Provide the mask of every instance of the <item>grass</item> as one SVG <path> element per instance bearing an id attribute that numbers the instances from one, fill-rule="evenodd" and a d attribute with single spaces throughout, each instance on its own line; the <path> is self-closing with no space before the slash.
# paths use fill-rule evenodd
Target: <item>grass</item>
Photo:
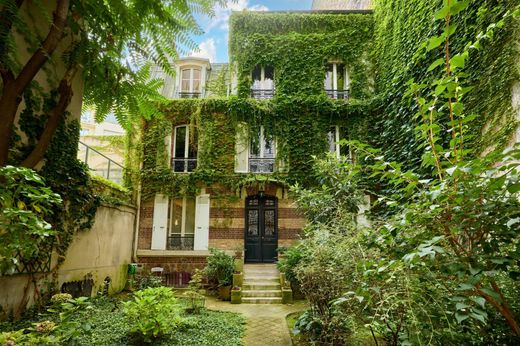
<path id="1" fill-rule="evenodd" d="M 200 314 L 185 314 L 191 319 L 188 327 L 153 343 L 153 345 L 165 346 L 169 345 L 176 346 L 180 345 L 189 346 L 195 345 L 206 346 L 241 346 L 245 327 L 245 320 L 241 315 L 227 312 L 214 311 L 203 309 Z M 88 324 L 88 328 L 80 328 L 79 345 L 102 345 L 119 346 L 136 344 L 128 335 L 130 327 L 125 323 L 120 299 L 114 298 L 101 297 L 92 300 L 92 306 L 73 318 L 84 325 Z M 30 327 L 32 323 L 44 320 L 57 320 L 55 314 L 47 313 L 35 314 L 15 323 L 0 323 L 0 332 Z"/>

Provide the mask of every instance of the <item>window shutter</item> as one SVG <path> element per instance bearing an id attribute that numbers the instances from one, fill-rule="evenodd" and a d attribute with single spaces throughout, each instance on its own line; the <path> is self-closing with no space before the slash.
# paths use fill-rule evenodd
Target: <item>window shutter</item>
<path id="1" fill-rule="evenodd" d="M 209 230 L 210 208 L 210 195 L 201 195 L 196 198 L 195 222 L 194 241 L 194 250 L 208 250 L 209 240 Z"/>
<path id="2" fill-rule="evenodd" d="M 152 235 L 151 244 L 151 250 L 165 250 L 166 248 L 167 233 L 168 211 L 168 197 L 160 194 L 156 194 L 154 202 L 153 221 Z"/>
<path id="3" fill-rule="evenodd" d="M 235 172 L 240 173 L 248 173 L 248 162 L 249 148 L 248 131 L 248 127 L 246 123 L 238 123 L 235 144 Z"/>

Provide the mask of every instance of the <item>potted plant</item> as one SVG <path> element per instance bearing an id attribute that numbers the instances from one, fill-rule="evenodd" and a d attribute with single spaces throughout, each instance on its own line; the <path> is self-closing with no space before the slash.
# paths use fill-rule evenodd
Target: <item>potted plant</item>
<path id="1" fill-rule="evenodd" d="M 234 286 L 231 292 L 231 304 L 239 304 L 242 302 L 241 295 L 241 287 L 237 286 Z"/>
<path id="2" fill-rule="evenodd" d="M 218 288 L 219 296 L 222 300 L 230 300 L 230 294 L 233 278 L 234 266 L 234 260 L 232 256 L 227 255 L 224 251 L 212 248 L 210 250 L 211 256 L 207 260 L 207 264 L 204 270 L 204 272 L 210 282 L 216 283 Z"/>

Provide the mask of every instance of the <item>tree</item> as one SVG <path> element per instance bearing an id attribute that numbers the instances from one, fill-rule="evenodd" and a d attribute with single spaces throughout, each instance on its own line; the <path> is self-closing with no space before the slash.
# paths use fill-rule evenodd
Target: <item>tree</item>
<path id="1" fill-rule="evenodd" d="M 189 34 L 200 34 L 201 30 L 195 21 L 194 14 L 199 13 L 211 14 L 215 3 L 222 3 L 222 0 L 177 0 L 173 1 L 149 0 L 115 0 L 111 1 L 91 0 L 58 0 L 54 2 L 14 0 L 0 0 L 0 167 L 15 159 L 9 156 L 12 149 L 15 119 L 22 103 L 30 103 L 30 97 L 52 97 L 52 107 L 39 106 L 45 126 L 29 153 L 19 158 L 14 163 L 31 168 L 36 166 L 42 159 L 60 122 L 64 118 L 74 92 L 71 82 L 79 72 L 85 82 L 84 103 L 97 105 L 97 120 L 102 120 L 107 113 L 113 111 L 122 125 L 127 126 L 132 116 L 137 114 L 147 117 L 157 114 L 158 89 L 160 81 L 149 79 L 149 62 L 154 62 L 168 73 L 174 73 L 170 63 L 181 52 L 196 47 Z M 51 89 L 45 91 L 36 81 L 35 77 L 41 72 L 45 73 Z M 34 18 L 48 18 L 46 32 L 33 23 Z M 23 61 L 20 57 L 24 44 L 28 47 L 29 58 Z M 65 68 L 63 73 L 52 64 L 63 64 Z M 52 6 L 52 19 L 48 14 L 46 6 Z"/>

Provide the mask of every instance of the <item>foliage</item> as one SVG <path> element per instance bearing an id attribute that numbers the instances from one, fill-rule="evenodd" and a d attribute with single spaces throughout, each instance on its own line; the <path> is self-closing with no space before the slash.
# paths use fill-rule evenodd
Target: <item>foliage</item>
<path id="1" fill-rule="evenodd" d="M 161 277 L 159 276 L 152 275 L 148 274 L 145 275 L 141 274 L 136 274 L 133 279 L 134 281 L 133 286 L 138 290 L 143 290 L 148 288 L 152 288 L 159 287 L 163 286 L 163 281 Z"/>
<path id="2" fill-rule="evenodd" d="M 444 30 L 442 21 L 435 20 L 433 15 L 445 1 L 438 0 L 434 1 L 415 0 L 409 1 L 393 0 L 375 1 L 375 39 L 374 60 L 378 74 L 376 81 L 376 91 L 380 97 L 378 112 L 379 116 L 371 132 L 376 134 L 377 146 L 387 148 L 387 160 L 402 162 L 405 169 L 419 170 L 423 152 L 422 139 L 415 136 L 415 128 L 420 121 L 416 118 L 417 104 L 413 97 L 407 94 L 409 80 L 413 79 L 418 83 L 423 83 L 434 89 L 435 82 L 442 74 L 441 68 L 429 69 L 431 63 L 443 58 L 442 47 L 432 48 L 422 54 L 416 54 L 418 49 L 425 46 L 430 38 L 439 38 Z M 469 115 L 476 114 L 477 118 L 470 123 L 472 138 L 468 138 L 467 147 L 476 155 L 491 148 L 501 150 L 505 148 L 518 125 L 511 102 L 513 85 L 519 78 L 517 63 L 518 51 L 516 43 L 520 27 L 518 21 L 508 17 L 502 30 L 495 30 L 494 35 L 483 42 L 482 49 L 472 52 L 465 64 L 464 72 L 466 81 L 473 89 L 466 92 L 464 98 L 465 113 Z M 451 19 L 451 27 L 457 30 L 450 36 L 453 55 L 462 52 L 469 38 L 475 38 L 480 34 L 486 32 L 489 26 L 501 20 L 504 14 L 514 9 L 518 2 L 514 0 L 500 1 L 493 0 L 475 1 L 468 1 L 468 7 Z M 442 142 L 449 142 L 449 135 L 443 131 Z"/>
<path id="3" fill-rule="evenodd" d="M 293 285 L 299 285 L 295 271 L 296 268 L 304 256 L 303 251 L 301 246 L 296 245 L 288 248 L 284 253 L 284 256 L 279 259 L 277 263 L 277 266 L 280 272 L 285 273 L 287 280 Z"/>
<path id="4" fill-rule="evenodd" d="M 136 341 L 128 337 L 131 325 L 127 323 L 121 303 L 129 298 L 123 297 L 113 297 L 101 296 L 90 300 L 89 308 L 80 309 L 73 314 L 72 321 L 81 324 L 75 329 L 79 332 L 78 339 L 81 345 L 124 346 L 132 344 Z M 188 345 L 195 344 L 205 346 L 219 345 L 230 346 L 237 346 L 242 345 L 242 338 L 244 334 L 244 318 L 238 314 L 206 310 L 202 309 L 199 315 L 189 315 L 192 321 L 186 328 L 155 342 L 154 345 Z M 54 322 L 57 326 L 59 322 L 59 317 L 56 312 L 49 312 L 39 315 L 27 316 L 27 319 L 17 321 L 13 323 L 0 323 L 0 331 L 6 331 L 17 330 L 21 328 L 33 328 L 33 322 L 48 320 Z M 5 335 L 0 332 L 0 340 Z M 17 332 L 21 336 L 24 332 Z M 72 344 L 72 341 L 65 344 Z"/>
<path id="5" fill-rule="evenodd" d="M 231 285 L 233 280 L 234 266 L 234 259 L 232 256 L 228 255 L 222 250 L 214 248 L 210 248 L 210 255 L 207 259 L 207 263 L 204 269 L 204 274 L 208 279 L 209 282 L 217 283 L 218 287 L 229 286 Z"/>
<path id="6" fill-rule="evenodd" d="M 169 334 L 172 334 L 184 326 L 186 322 L 180 315 L 181 309 L 171 289 L 166 287 L 154 287 L 135 292 L 133 300 L 123 303 L 123 307 L 126 321 L 130 326 L 130 333 L 134 335 L 140 340 L 146 343 L 150 343 Z"/>
<path id="7" fill-rule="evenodd" d="M 42 261 L 47 259 L 48 253 L 52 247 L 52 237 L 55 233 L 50 223 L 45 220 L 53 213 L 55 207 L 62 203 L 60 196 L 53 192 L 50 188 L 46 187 L 44 179 L 33 170 L 20 167 L 6 166 L 0 168 L 0 241 L 3 245 L 0 250 L 0 274 L 13 273 L 25 267 L 29 271 L 35 270 Z"/>

